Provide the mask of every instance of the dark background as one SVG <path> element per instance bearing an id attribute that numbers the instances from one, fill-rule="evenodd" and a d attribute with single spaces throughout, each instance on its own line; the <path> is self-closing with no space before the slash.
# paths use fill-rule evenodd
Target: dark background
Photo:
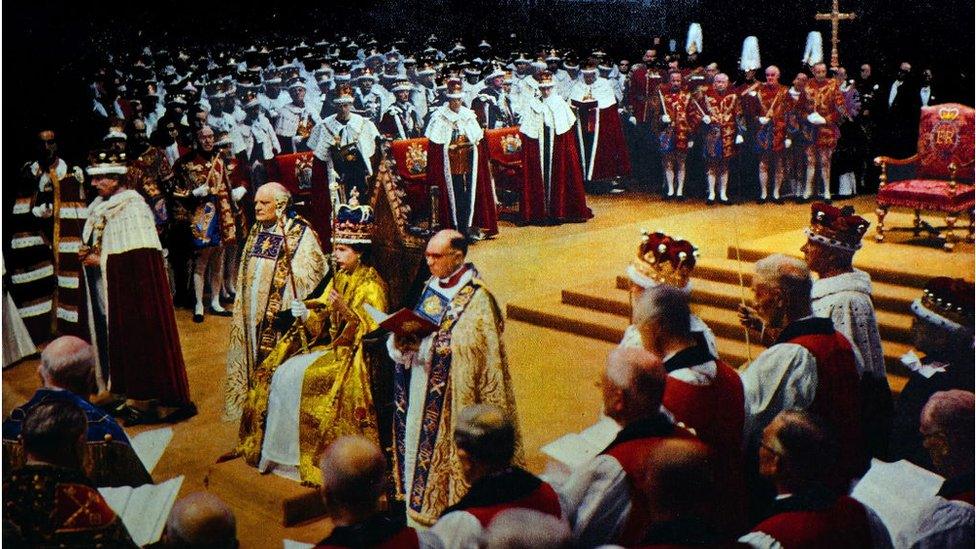
<path id="1" fill-rule="evenodd" d="M 743 38 L 752 33 L 759 38 L 763 64 L 779 64 L 785 84 L 799 68 L 807 31 L 820 30 L 824 37 L 825 57 L 829 58 L 830 23 L 813 21 L 815 12 L 829 10 L 830 0 L 787 2 L 776 0 L 694 0 L 629 2 L 625 1 L 385 0 L 370 2 L 292 2 L 287 4 L 224 2 L 97 3 L 36 1 L 5 4 L 4 105 L 5 176 L 14 176 L 21 163 L 34 155 L 34 133 L 39 126 L 52 125 L 58 132 L 63 156 L 70 164 L 81 163 L 91 144 L 84 130 L 91 103 L 87 87 L 94 62 L 106 53 L 144 47 L 217 46 L 223 43 L 250 44 L 269 37 L 276 41 L 314 40 L 341 32 L 371 31 L 380 39 L 396 36 L 420 41 L 433 31 L 443 38 L 465 37 L 470 48 L 483 38 L 497 44 L 513 33 L 525 44 L 551 43 L 585 52 L 599 45 L 615 56 L 637 57 L 654 34 L 676 39 L 682 51 L 689 22 L 701 22 L 704 32 L 703 61 L 717 61 L 722 69 L 734 74 Z M 895 0 L 873 2 L 842 0 L 841 11 L 855 11 L 857 20 L 841 23 L 841 61 L 854 77 L 861 62 L 871 62 L 883 80 L 902 59 L 912 61 L 916 71 L 930 65 L 935 72 L 938 99 L 973 103 L 974 11 L 972 0 Z"/>

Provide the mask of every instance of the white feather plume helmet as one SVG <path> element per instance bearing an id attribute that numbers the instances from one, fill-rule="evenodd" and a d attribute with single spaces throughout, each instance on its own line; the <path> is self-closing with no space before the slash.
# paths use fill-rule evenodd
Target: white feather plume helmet
<path id="1" fill-rule="evenodd" d="M 805 48 L 802 60 L 807 66 L 812 66 L 823 61 L 823 53 L 822 36 L 819 31 L 810 31 L 807 36 Z"/>
<path id="2" fill-rule="evenodd" d="M 703 34 L 701 24 L 697 23 L 691 23 L 689 27 L 686 43 L 686 52 L 688 55 L 699 54 L 703 51 Z"/>
<path id="3" fill-rule="evenodd" d="M 761 66 L 761 60 L 758 40 L 756 36 L 749 36 L 744 39 L 740 60 L 740 69 L 743 71 L 758 70 Z"/>

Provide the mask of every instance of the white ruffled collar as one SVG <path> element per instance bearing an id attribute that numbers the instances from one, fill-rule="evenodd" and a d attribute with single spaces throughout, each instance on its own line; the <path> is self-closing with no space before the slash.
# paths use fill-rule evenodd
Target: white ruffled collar
<path id="1" fill-rule="evenodd" d="M 811 294 L 811 299 L 818 299 L 829 295 L 847 291 L 859 292 L 870 296 L 872 292 L 872 286 L 870 276 L 866 272 L 856 269 L 851 272 L 845 273 L 831 277 L 818 279 L 813 283 Z"/>

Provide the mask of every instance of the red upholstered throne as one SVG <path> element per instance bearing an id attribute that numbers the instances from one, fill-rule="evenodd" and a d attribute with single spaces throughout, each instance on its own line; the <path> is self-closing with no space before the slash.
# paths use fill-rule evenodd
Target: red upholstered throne
<path id="1" fill-rule="evenodd" d="M 267 166 L 269 181 L 278 181 L 292 193 L 292 200 L 296 212 L 307 220 L 319 236 L 320 242 L 324 245 L 328 245 L 331 228 L 331 204 L 325 163 L 316 160 L 310 151 L 276 156 Z"/>
<path id="2" fill-rule="evenodd" d="M 425 137 L 392 141 L 390 147 L 396 168 L 396 172 L 403 184 L 403 189 L 406 194 L 406 201 L 411 210 L 414 221 L 430 218 L 431 208 L 431 193 L 426 181 L 428 146 L 429 140 Z"/>
<path id="3" fill-rule="evenodd" d="M 523 172 L 522 157 L 522 139 L 518 126 L 484 130 L 487 141 L 490 157 L 490 165 L 496 189 L 496 198 L 501 201 L 503 207 L 508 208 L 518 203 L 521 193 Z"/>
<path id="4" fill-rule="evenodd" d="M 974 109 L 957 103 L 949 103 L 922 108 L 920 121 L 917 153 L 908 159 L 898 159 L 882 156 L 875 159 L 875 163 L 882 168 L 876 213 L 878 218 L 876 241 L 883 242 L 886 229 L 883 220 L 892 206 L 915 210 L 914 227 L 909 228 L 917 237 L 924 228 L 920 217 L 923 210 L 945 214 L 946 226 L 940 229 L 944 234 L 944 249 L 951 252 L 958 237 L 954 233 L 957 217 L 965 211 L 969 218 L 967 239 L 972 242 L 974 230 Z M 887 166 L 915 166 L 914 178 L 888 182 Z"/>

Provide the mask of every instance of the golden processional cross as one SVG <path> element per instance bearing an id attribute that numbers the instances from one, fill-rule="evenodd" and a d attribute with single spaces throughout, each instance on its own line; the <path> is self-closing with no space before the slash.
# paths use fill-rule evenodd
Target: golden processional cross
<path id="1" fill-rule="evenodd" d="M 839 67 L 838 45 L 839 43 L 839 23 L 843 20 L 854 20 L 857 14 L 851 13 L 841 13 L 839 9 L 839 0 L 833 0 L 832 5 L 832 11 L 829 13 L 820 13 L 816 14 L 815 19 L 819 21 L 831 21 L 831 57 L 830 66 L 835 69 Z"/>

